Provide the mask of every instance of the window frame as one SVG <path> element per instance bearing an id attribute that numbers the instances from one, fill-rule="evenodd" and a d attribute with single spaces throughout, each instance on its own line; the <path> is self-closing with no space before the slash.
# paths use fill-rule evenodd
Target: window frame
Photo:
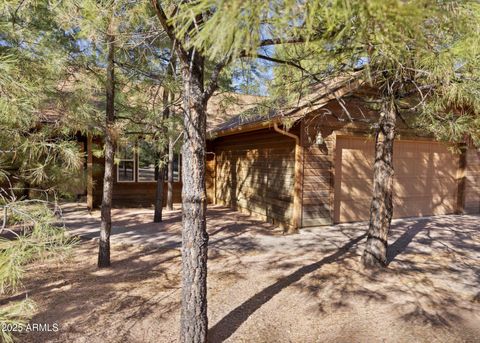
<path id="1" fill-rule="evenodd" d="M 155 179 L 155 175 L 153 180 L 140 180 L 139 173 L 139 158 L 140 154 L 138 141 L 132 144 L 133 159 L 124 159 L 118 158 L 119 154 L 120 147 L 117 147 L 117 158 L 118 162 L 116 165 L 116 183 L 156 183 L 159 179 Z M 133 180 L 120 180 L 119 176 L 120 174 L 120 163 L 124 161 L 127 162 L 133 162 Z M 173 154 L 178 157 L 178 180 L 173 179 L 173 183 L 182 183 L 182 156 L 181 152 Z M 168 182 L 168 166 L 165 170 L 166 175 L 167 173 L 167 178 L 164 179 L 164 182 Z"/>
<path id="2" fill-rule="evenodd" d="M 117 172 L 116 175 L 116 182 L 119 183 L 136 183 L 137 175 L 137 167 L 135 155 L 137 153 L 135 152 L 136 142 L 132 147 L 133 158 L 131 159 L 124 159 L 118 158 L 118 163 L 116 167 Z M 120 163 L 124 161 L 129 162 L 133 162 L 133 167 L 132 171 L 133 175 L 133 179 L 131 180 L 120 180 L 119 176 L 120 174 Z M 117 148 L 117 155 L 119 155 L 119 148 Z"/>

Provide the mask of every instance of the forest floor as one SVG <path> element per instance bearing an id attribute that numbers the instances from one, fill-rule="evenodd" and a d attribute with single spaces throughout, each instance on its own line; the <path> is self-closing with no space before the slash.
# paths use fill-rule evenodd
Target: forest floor
<path id="1" fill-rule="evenodd" d="M 359 262 L 364 242 L 365 224 L 354 224 L 304 229 L 297 235 L 284 236 L 280 229 L 226 208 L 212 207 L 208 212 L 208 230 L 210 235 L 208 273 L 209 342 L 479 342 L 480 331 L 480 217 L 467 215 L 395 220 L 390 240 L 389 267 L 384 271 L 373 273 L 363 270 Z M 150 224 L 154 213 L 147 209 L 114 210 L 114 234 L 112 238 L 112 267 L 103 271 L 96 268 L 96 240 L 83 239 L 67 259 L 36 263 L 29 269 L 21 298 L 26 292 L 38 305 L 31 322 L 60 326 L 57 332 L 32 332 L 19 336 L 21 342 L 176 342 L 179 336 L 180 298 L 180 230 L 181 214 L 179 210 L 166 213 L 164 224 Z M 69 205 L 64 208 L 67 224 L 75 233 L 93 237 L 98 228 L 98 213 L 88 214 L 81 205 Z"/>

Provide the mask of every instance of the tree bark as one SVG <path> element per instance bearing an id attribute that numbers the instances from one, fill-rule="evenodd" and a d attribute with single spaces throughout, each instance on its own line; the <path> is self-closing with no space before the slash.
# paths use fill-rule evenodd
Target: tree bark
<path id="1" fill-rule="evenodd" d="M 106 117 L 105 140 L 105 165 L 103 185 L 103 193 L 101 209 L 101 222 L 98 259 L 98 267 L 102 268 L 110 266 L 110 244 L 111 222 L 111 213 L 113 186 L 114 164 L 114 158 L 116 146 L 114 130 L 115 118 L 114 99 L 115 93 L 114 56 L 115 49 L 114 42 L 114 36 L 112 32 L 113 26 L 113 18 L 108 28 L 107 39 L 108 56 L 107 65 L 106 94 Z"/>
<path id="2" fill-rule="evenodd" d="M 173 210 L 173 172 L 174 146 L 174 142 L 172 136 L 172 132 L 168 131 L 168 148 L 167 155 L 168 153 L 167 172 L 167 198 L 166 205 L 168 210 Z M 172 82 L 176 77 L 176 68 L 177 62 L 175 53 L 172 48 L 171 58 L 170 56 L 169 66 L 167 70 L 167 74 L 169 78 Z M 169 105 L 174 103 L 175 97 L 174 92 L 170 91 L 169 94 Z M 170 124 L 168 128 L 173 128 Z M 168 115 L 171 115 L 170 110 Z"/>
<path id="3" fill-rule="evenodd" d="M 162 222 L 162 214 L 164 194 L 164 180 L 165 168 L 161 163 L 163 163 L 163 158 L 160 158 L 160 167 L 159 165 L 158 172 L 155 202 L 154 217 L 154 221 L 155 223 Z M 162 151 L 161 155 L 165 154 Z"/>
<path id="4" fill-rule="evenodd" d="M 396 108 L 392 97 L 388 97 L 383 104 L 375 139 L 375 154 L 373 186 L 373 196 L 370 209 L 370 220 L 368 229 L 366 246 L 362 258 L 363 265 L 368 268 L 382 267 L 387 265 L 388 234 L 393 216 L 393 206 L 392 202 L 394 170 L 393 163 L 393 148 L 395 136 L 396 118 Z"/>
<path id="5" fill-rule="evenodd" d="M 167 210 L 173 210 L 173 181 L 174 183 L 173 176 L 173 170 L 174 148 L 174 144 L 172 137 L 169 137 L 168 150 L 168 162 L 167 166 L 168 170 L 167 197 Z"/>
<path id="6" fill-rule="evenodd" d="M 159 154 L 159 168 L 158 166 L 159 171 L 157 179 L 156 196 L 155 206 L 154 211 L 154 222 L 158 223 L 162 221 L 163 200 L 164 186 L 164 177 L 165 171 L 164 160 L 166 149 L 162 147 Z M 161 133 L 164 137 L 167 133 L 165 122 L 169 117 L 170 112 L 169 107 L 169 96 L 170 92 L 164 87 L 163 94 L 163 100 L 162 126 L 163 129 Z"/>
<path id="7" fill-rule="evenodd" d="M 182 167 L 185 172 L 182 173 L 182 219 L 183 223 L 182 238 L 182 285 L 181 330 L 181 342 L 206 342 L 208 326 L 207 311 L 207 263 L 208 235 L 206 231 L 206 210 L 205 163 L 206 137 L 206 100 L 203 94 L 203 59 L 198 54 L 190 53 L 191 64 L 182 63 L 183 92 L 183 102 L 185 111 L 184 124 L 184 143 L 182 149 Z"/>

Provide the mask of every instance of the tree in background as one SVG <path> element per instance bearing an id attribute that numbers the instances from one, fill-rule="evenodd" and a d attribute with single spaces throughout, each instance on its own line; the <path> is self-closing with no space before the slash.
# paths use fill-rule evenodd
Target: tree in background
<path id="1" fill-rule="evenodd" d="M 109 1 L 102 3 L 94 3 L 88 0 L 75 4 L 74 8 L 67 6 L 58 10 L 58 19 L 66 21 L 65 26 L 72 24 L 76 26 L 65 28 L 72 32 L 72 39 L 78 44 L 81 35 L 87 35 L 88 39 L 82 42 L 88 54 L 79 55 L 80 61 L 74 59 L 70 62 L 75 65 L 75 71 L 82 73 L 81 67 L 83 63 L 91 63 L 90 69 L 95 73 L 99 79 L 104 79 L 105 105 L 105 121 L 103 126 L 105 139 L 104 146 L 104 156 L 105 160 L 101 212 L 101 222 L 98 257 L 98 267 L 102 268 L 110 266 L 111 207 L 113 188 L 114 160 L 118 135 L 118 129 L 115 123 L 115 90 L 116 86 L 115 71 L 115 60 L 116 38 L 118 28 L 119 4 L 115 1 Z M 105 77 L 98 76 L 103 64 Z M 96 94 L 91 94 L 93 99 Z M 97 44 L 103 40 L 103 44 Z M 87 48 L 91 49 L 89 54 Z"/>
<path id="2" fill-rule="evenodd" d="M 159 101 L 158 90 L 168 84 L 166 74 L 168 62 L 163 61 L 168 40 L 161 30 L 154 30 L 146 12 L 147 6 L 126 1 L 109 1 L 101 2 L 84 0 L 76 3 L 66 3 L 57 9 L 57 15 L 65 30 L 71 33 L 72 40 L 84 53 L 71 56 L 71 62 L 77 80 L 82 79 L 78 88 L 84 87 L 83 78 L 90 74 L 94 80 L 93 84 L 86 83 L 90 96 L 89 102 L 104 103 L 105 108 L 104 123 L 85 116 L 83 130 L 90 131 L 94 124 L 96 132 L 102 132 L 105 138 L 103 155 L 105 160 L 102 206 L 102 221 L 100 233 L 98 267 L 106 267 L 110 265 L 110 253 L 111 211 L 115 162 L 115 154 L 119 141 L 130 141 L 134 146 L 138 138 L 143 139 L 147 136 L 152 136 L 148 140 L 157 146 L 159 161 L 167 141 L 166 134 L 167 119 L 164 114 L 169 110 Z M 156 60 L 160 55 L 162 59 L 159 64 Z M 158 172 L 159 180 L 164 174 Z M 95 110 L 98 116 L 100 105 Z M 157 168 L 164 168 L 158 163 Z"/>
<path id="3" fill-rule="evenodd" d="M 168 209 L 173 209 L 173 162 L 176 143 L 182 130 L 180 114 L 182 111 L 175 59 L 175 55 L 171 48 L 171 42 L 159 32 L 159 35 L 146 40 L 139 46 L 134 47 L 128 51 L 128 63 L 115 61 L 129 77 L 131 86 L 135 88 L 135 97 L 128 97 L 122 100 L 122 108 L 128 108 L 129 115 L 120 117 L 127 122 L 126 133 L 130 133 L 132 137 L 138 141 L 144 141 L 155 147 L 155 179 L 157 183 L 154 207 L 154 222 L 162 222 L 162 216 L 165 175 L 168 183 L 166 204 Z"/>
<path id="4" fill-rule="evenodd" d="M 167 65 L 166 80 L 163 84 L 162 91 L 162 115 L 163 129 L 159 133 L 164 137 L 168 137 L 168 141 L 165 142 L 159 150 L 159 154 L 158 171 L 156 193 L 154 213 L 154 222 L 162 222 L 162 213 L 164 198 L 164 194 L 165 172 L 167 172 L 167 198 L 166 200 L 168 209 L 173 209 L 173 153 L 172 126 L 167 123 L 173 113 L 175 112 L 171 111 L 173 103 L 175 99 L 175 93 L 174 88 L 170 86 L 174 81 L 174 77 L 176 72 L 175 59 L 175 53 L 170 49 L 170 57 Z"/>
<path id="5" fill-rule="evenodd" d="M 99 244 L 98 267 L 102 268 L 110 266 L 110 237 L 112 221 L 111 216 L 111 212 L 113 191 L 114 165 L 114 158 L 116 149 L 115 116 L 115 69 L 114 65 L 115 51 L 115 26 L 114 9 L 111 9 L 111 15 L 106 34 L 107 54 L 106 80 L 105 89 L 106 94 L 105 133 L 105 145 L 104 143 L 105 159 L 101 212 L 101 223 Z"/>

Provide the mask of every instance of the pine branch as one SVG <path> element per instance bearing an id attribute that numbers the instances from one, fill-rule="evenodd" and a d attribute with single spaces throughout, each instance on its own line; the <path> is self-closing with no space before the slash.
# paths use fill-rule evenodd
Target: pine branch
<path id="1" fill-rule="evenodd" d="M 159 20 L 163 28 L 172 42 L 174 42 L 175 49 L 180 59 L 185 63 L 189 63 L 189 55 L 184 47 L 176 39 L 174 27 L 169 23 L 169 19 L 166 14 L 159 2 L 159 0 L 151 0 L 152 5 Z"/>
<path id="2" fill-rule="evenodd" d="M 204 101 L 208 101 L 208 100 L 213 94 L 218 87 L 218 80 L 221 72 L 226 65 L 228 65 L 231 59 L 230 58 L 226 58 L 216 64 L 213 70 L 210 83 L 207 85 L 203 94 Z"/>
<path id="3" fill-rule="evenodd" d="M 277 45 L 284 44 L 288 44 L 305 43 L 306 41 L 307 40 L 303 37 L 292 37 L 288 39 L 276 38 L 271 38 L 260 41 L 259 46 L 259 47 L 263 47 Z"/>

